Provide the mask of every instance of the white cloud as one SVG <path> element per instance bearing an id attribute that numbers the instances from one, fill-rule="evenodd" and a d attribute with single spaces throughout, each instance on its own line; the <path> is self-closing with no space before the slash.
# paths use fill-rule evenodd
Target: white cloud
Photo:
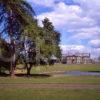
<path id="1" fill-rule="evenodd" d="M 98 6 L 100 9 L 100 0 L 72 0 L 75 2 L 80 4 L 82 8 L 89 10 L 93 10 L 95 8 L 96 10 Z M 93 9 L 90 9 L 91 8 Z"/>
<path id="2" fill-rule="evenodd" d="M 99 26 L 100 27 L 98 24 L 99 24 L 98 21 L 97 16 L 99 16 L 100 19 L 100 15 L 98 15 L 99 14 L 98 11 L 100 11 L 100 8 L 99 10 L 100 6 L 97 10 L 96 8 L 95 11 L 93 11 L 95 10 L 93 9 L 97 7 L 93 7 L 93 5 L 91 9 L 89 9 L 90 7 L 88 6 L 92 4 L 91 3 L 95 5 L 99 4 L 98 3 L 96 0 L 96 4 L 94 0 L 91 1 L 93 2 L 86 2 L 86 0 L 75 0 L 78 2 L 81 4 L 81 3 L 83 4 L 84 2 L 84 6 L 87 6 L 87 10 L 84 11 L 83 7 L 82 6 L 74 5 L 67 5 L 63 2 L 59 2 L 58 4 L 55 4 L 54 9 L 54 11 L 45 13 L 43 13 L 37 17 L 40 21 L 44 19 L 46 17 L 47 17 L 51 20 L 49 21 L 52 21 L 55 27 L 59 29 L 60 28 L 65 29 L 70 32 L 71 31 L 75 32 L 76 36 L 78 34 L 79 36 L 79 33 L 81 37 L 81 34 L 86 34 L 84 33 L 88 34 L 87 37 L 92 34 L 99 34 L 100 34 L 100 31 L 99 33 L 97 33 L 98 29 L 96 30 L 95 28 L 95 31 L 93 27 L 97 27 L 99 28 L 99 32 L 100 30 Z M 85 32 L 82 31 L 83 27 L 85 31 Z M 75 31 L 77 30 L 81 30 L 79 32 Z M 95 17 L 96 18 L 92 17 L 95 15 Z M 93 33 L 92 33 L 91 28 L 93 31 Z M 95 14 L 96 14 L 97 14 L 96 16 Z M 82 2 L 79 2 L 80 1 Z"/>
<path id="3" fill-rule="evenodd" d="M 89 27 L 91 28 L 86 28 L 74 30 L 73 32 L 75 33 L 76 32 L 78 34 L 73 35 L 72 38 L 79 39 L 96 39 L 100 37 L 100 28 L 98 27 Z"/>
<path id="4" fill-rule="evenodd" d="M 86 51 L 87 53 L 86 49 L 88 49 L 83 45 L 79 45 L 75 44 L 77 45 L 60 45 L 61 49 L 62 49 L 63 53 L 66 53 L 70 51 L 74 51 L 85 52 Z"/>
<path id="5" fill-rule="evenodd" d="M 93 48 L 91 52 L 92 56 L 93 57 L 96 58 L 94 57 L 99 57 L 100 55 L 100 48 L 94 48 L 94 50 Z"/>
<path id="6" fill-rule="evenodd" d="M 61 3 L 55 4 L 54 9 L 54 11 L 45 13 L 43 13 L 40 15 L 36 17 L 40 20 L 41 23 L 41 19 L 42 20 L 46 17 L 47 17 L 51 20 L 49 21 L 52 21 L 55 27 L 59 29 L 59 28 L 66 29 L 68 31 L 76 31 L 74 30 L 84 28 L 91 27 L 95 26 L 97 22 L 93 19 L 90 17 L 86 16 L 84 11 L 82 10 L 80 6 L 76 5 L 70 5 L 70 6 L 65 4 L 64 2 L 59 2 Z M 77 34 L 76 32 L 75 34 Z"/>
<path id="7" fill-rule="evenodd" d="M 96 48 L 100 48 L 100 39 L 94 39 L 96 40 L 91 40 L 89 43 L 90 45 Z"/>
<path id="8" fill-rule="evenodd" d="M 83 10 L 84 12 L 87 16 L 92 18 L 96 20 L 95 21 L 98 23 L 99 20 L 100 22 L 100 11 L 99 13 L 100 9 L 100 0 L 75 0 L 73 1 L 79 3 L 79 4 Z"/>
<path id="9" fill-rule="evenodd" d="M 91 47 L 85 47 L 84 45 L 80 44 L 81 45 L 75 44 L 77 45 L 71 45 L 69 42 L 69 45 L 61 46 L 62 47 L 64 52 L 65 52 L 67 47 L 67 49 L 71 49 L 73 48 L 77 50 L 89 50 L 93 53 L 95 54 L 99 53 L 99 51 L 97 47 L 100 44 L 96 42 L 100 37 L 100 0 L 73 0 L 74 2 L 80 4 L 78 5 L 73 5 L 75 4 L 69 5 L 65 4 L 64 0 L 27 0 L 36 4 L 48 7 L 51 7 L 53 9 L 52 11 L 43 13 L 37 16 L 38 20 L 39 20 L 39 24 L 42 25 L 42 23 L 41 21 L 46 17 L 48 17 L 53 24 L 57 30 L 60 30 L 60 32 L 65 32 L 62 34 L 69 34 L 67 35 L 66 35 L 66 40 L 63 41 L 65 41 L 69 40 L 72 41 L 74 40 L 79 41 L 83 41 L 87 39 L 88 40 L 86 46 L 87 44 L 93 47 L 89 48 Z M 54 3 L 57 1 L 59 1 L 58 3 Z M 69 38 L 67 38 L 68 35 Z M 71 36 L 70 34 L 71 32 Z"/>
<path id="10" fill-rule="evenodd" d="M 59 2 L 61 3 L 55 4 L 54 9 L 54 11 L 45 13 L 40 14 L 42 15 L 37 16 L 37 17 L 40 21 L 44 19 L 46 17 L 47 17 L 51 20 L 49 21 L 52 21 L 55 27 L 57 28 L 61 27 L 59 28 L 67 27 L 65 28 L 70 29 L 72 25 L 73 28 L 74 26 L 78 21 L 79 20 L 81 20 L 80 16 L 81 14 L 81 10 L 79 6 L 74 6 L 76 5 L 70 6 L 67 5 L 63 2 Z"/>
<path id="11" fill-rule="evenodd" d="M 66 54 L 70 52 L 71 53 L 77 53 L 75 52 L 84 53 L 90 53 L 91 54 L 91 58 L 93 58 L 99 56 L 100 56 L 100 48 L 95 48 L 87 47 L 83 45 L 79 45 L 75 44 L 77 45 L 60 45 L 62 52 L 62 54 Z"/>

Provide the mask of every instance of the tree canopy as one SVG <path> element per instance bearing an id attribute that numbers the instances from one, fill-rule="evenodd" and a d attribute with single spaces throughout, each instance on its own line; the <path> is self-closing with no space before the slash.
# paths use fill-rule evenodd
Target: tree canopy
<path id="1" fill-rule="evenodd" d="M 1 42 L 0 45 L 2 47 L 1 43 L 8 43 L 11 48 L 12 48 L 11 55 L 13 54 L 13 57 L 15 57 L 16 53 L 16 51 L 21 52 L 25 51 L 26 53 L 30 51 L 30 50 L 36 51 L 31 53 L 36 53 L 36 56 L 33 55 L 35 54 L 31 54 L 35 57 L 30 56 L 29 57 L 29 58 L 32 57 L 32 58 L 34 62 L 34 58 L 38 63 L 40 63 L 40 59 L 45 58 L 50 59 L 52 55 L 57 56 L 55 57 L 60 58 L 61 56 L 61 51 L 59 46 L 60 40 L 60 33 L 55 30 L 55 28 L 48 18 L 46 18 L 42 21 L 43 25 L 43 27 L 38 26 L 37 19 L 34 18 L 35 14 L 34 10 L 33 9 L 30 5 L 29 3 L 28 3 L 24 0 L 0 0 L 0 37 L 1 41 L 3 40 L 4 42 Z M 13 69 L 15 65 L 15 58 L 13 58 L 14 59 L 10 62 L 11 64 L 10 69 L 12 75 L 13 73 Z M 5 44 L 3 49 L 5 49 L 7 50 Z M 2 51 L 1 49 L 0 51 Z"/>

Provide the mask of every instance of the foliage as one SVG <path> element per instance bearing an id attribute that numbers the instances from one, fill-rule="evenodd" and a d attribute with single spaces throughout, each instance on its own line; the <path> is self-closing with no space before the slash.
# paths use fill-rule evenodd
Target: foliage
<path id="1" fill-rule="evenodd" d="M 10 75 L 12 76 L 14 73 L 14 67 L 16 66 L 15 59 L 15 46 L 16 42 L 14 41 L 18 40 L 21 34 L 25 27 L 26 26 L 30 24 L 30 22 L 34 20 L 34 16 L 33 18 L 34 12 L 32 8 L 26 1 L 22 0 L 0 0 L 0 23 L 3 28 L 3 30 L 1 30 L 0 35 L 0 37 L 5 38 L 5 39 L 8 38 L 7 41 L 7 43 L 9 39 L 10 48 L 11 46 L 12 50 L 13 51 L 9 51 L 13 54 L 13 59 L 9 62 L 11 63 L 10 68 Z"/>
<path id="2" fill-rule="evenodd" d="M 36 60 L 38 64 L 40 61 L 40 59 L 50 59 L 51 56 L 54 55 L 59 58 L 61 57 L 61 51 L 59 46 L 60 40 L 60 33 L 54 30 L 54 26 L 52 24 L 49 20 L 50 19 L 46 18 L 43 20 L 43 27 L 39 27 L 37 23 L 37 20 L 34 21 L 29 25 L 25 28 L 21 38 L 23 38 L 23 42 L 25 43 L 25 35 L 32 43 L 33 41 L 36 46 L 34 48 L 36 51 Z M 25 50 L 25 47 L 24 48 Z"/>
<path id="3" fill-rule="evenodd" d="M 32 8 L 26 1 L 22 0 L 0 0 L 0 11 L 1 9 L 0 15 L 1 19 L 0 23 L 3 23 L 4 24 L 3 31 L 0 33 L 4 35 L 5 34 L 7 34 L 11 36 L 14 36 L 15 39 L 15 37 L 18 38 L 18 37 L 21 33 L 22 29 L 26 27 L 25 26 L 29 24 L 33 19 L 34 12 Z"/>
<path id="4" fill-rule="evenodd" d="M 45 52 L 42 53 L 44 53 L 49 57 L 53 55 L 54 55 L 59 58 L 60 58 L 61 54 L 61 51 L 59 46 L 60 40 L 60 33 L 56 31 L 55 31 L 54 27 L 51 22 L 50 22 L 48 18 L 46 18 L 43 20 L 43 24 L 44 36 L 44 44 L 45 44 L 43 48 L 45 48 Z"/>
<path id="5" fill-rule="evenodd" d="M 24 61 L 26 64 L 27 60 L 26 60 L 27 58 L 29 63 L 31 59 L 32 64 L 38 63 L 39 64 L 42 60 L 44 63 L 50 60 L 52 58 L 49 58 L 53 55 L 58 58 L 61 58 L 61 51 L 59 46 L 60 40 L 60 33 L 56 31 L 54 27 L 51 22 L 50 22 L 48 18 L 45 18 L 43 21 L 43 27 L 39 27 L 37 21 L 34 17 L 35 13 L 31 6 L 25 1 L 23 0 L 0 0 L 0 23 L 2 28 L 0 31 L 0 38 L 2 38 L 7 42 L 8 42 L 10 46 L 12 49 L 12 51 L 10 51 L 11 55 L 13 54 L 14 55 L 12 60 L 11 62 L 10 71 L 12 75 L 13 71 L 14 73 L 13 68 L 16 66 L 15 59 L 16 54 L 20 56 L 21 53 L 24 52 L 22 55 L 23 56 L 22 59 L 24 58 Z M 30 50 L 32 51 L 31 53 Z M 29 55 L 29 51 L 30 53 Z M 29 56 L 30 54 L 31 56 Z M 45 59 L 45 62 L 44 61 Z"/>

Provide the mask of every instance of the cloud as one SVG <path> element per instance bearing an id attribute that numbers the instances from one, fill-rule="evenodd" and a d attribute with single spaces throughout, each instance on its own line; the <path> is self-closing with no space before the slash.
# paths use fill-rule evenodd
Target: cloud
<path id="1" fill-rule="evenodd" d="M 73 51 L 86 52 L 84 51 L 88 52 L 86 50 L 87 48 L 83 45 L 79 45 L 75 44 L 77 45 L 60 45 L 61 49 L 62 49 L 63 53 L 65 53 Z"/>
<path id="2" fill-rule="evenodd" d="M 100 55 L 100 48 L 96 48 L 92 49 L 91 53 L 92 55 L 92 57 L 99 57 Z"/>
<path id="3" fill-rule="evenodd" d="M 65 53 L 67 47 L 67 49 L 70 49 L 75 48 L 73 49 L 83 51 L 85 50 L 92 51 L 90 52 L 95 54 L 95 55 L 99 54 L 99 45 L 98 41 L 100 37 L 100 0 L 71 0 L 75 3 L 73 3 L 69 5 L 64 1 L 71 1 L 69 0 L 27 0 L 31 2 L 32 2 L 37 5 L 41 5 L 43 6 L 52 8 L 52 11 L 44 12 L 37 16 L 37 18 L 39 21 L 39 25 L 42 26 L 42 20 L 46 17 L 48 17 L 55 27 L 58 30 L 62 33 L 63 33 L 64 36 L 61 37 L 65 38 L 64 39 L 61 47 Z M 71 44 L 71 41 L 75 41 L 76 43 L 75 45 Z M 65 37 L 63 37 L 66 36 L 66 40 Z M 83 43 L 86 42 L 86 44 Z M 64 34 L 66 34 L 65 36 Z"/>
<path id="4" fill-rule="evenodd" d="M 96 39 L 100 37 L 100 28 L 98 27 L 97 27 L 93 26 L 95 27 L 86 28 L 75 30 L 73 32 L 78 34 L 73 35 L 72 38 L 79 39 Z"/>
<path id="5" fill-rule="evenodd" d="M 90 53 L 91 54 L 91 58 L 96 58 L 94 57 L 100 56 L 100 48 L 93 48 L 82 45 L 76 45 L 78 44 L 74 45 L 60 45 L 62 52 L 63 50 L 62 54 L 73 53 L 78 53 L 76 52 L 83 53 Z"/>
<path id="6" fill-rule="evenodd" d="M 53 6 L 54 10 L 50 12 L 43 13 L 40 15 L 36 17 L 39 19 L 39 23 L 41 23 L 41 19 L 42 20 L 46 17 L 47 17 L 51 20 L 49 21 L 52 21 L 54 25 L 57 29 L 61 28 L 63 31 L 63 29 L 69 32 L 73 31 L 74 32 L 76 33 L 74 34 L 78 34 L 80 33 L 76 31 L 76 30 L 80 30 L 81 31 L 81 29 L 86 28 L 99 27 L 95 24 L 97 24 L 97 21 L 94 21 L 96 20 L 86 15 L 85 11 L 78 5 L 67 5 L 63 2 L 59 2 L 58 4 L 55 4 L 54 8 Z M 88 31 L 87 32 L 89 35 Z M 81 33 L 83 32 L 79 32 Z"/>
<path id="7" fill-rule="evenodd" d="M 83 21 L 81 17 L 80 17 L 82 12 L 81 8 L 79 6 L 75 5 L 70 5 L 70 6 L 65 4 L 64 2 L 60 2 L 56 4 L 55 5 L 53 8 L 54 10 L 50 12 L 43 13 L 40 15 L 36 17 L 39 19 L 39 23 L 41 26 L 41 20 L 42 20 L 46 17 L 48 17 L 49 18 L 52 23 L 53 21 L 53 25 L 58 29 L 61 28 L 65 30 L 65 27 L 67 31 L 70 30 L 75 29 L 81 26 L 84 26 L 82 25 L 86 20 L 86 18 L 82 18 L 84 19 Z"/>
<path id="8" fill-rule="evenodd" d="M 100 8 L 100 0 L 72 0 L 75 2 L 79 3 L 80 6 L 83 10 L 86 15 L 91 18 L 95 20 L 97 23 L 97 25 L 99 20 L 100 22 L 100 12 L 99 14 Z M 99 23 L 99 25 L 100 25 L 100 24 Z"/>
<path id="9" fill-rule="evenodd" d="M 96 48 L 100 48 L 100 39 L 94 39 L 96 40 L 92 40 L 88 43 L 93 47 Z"/>

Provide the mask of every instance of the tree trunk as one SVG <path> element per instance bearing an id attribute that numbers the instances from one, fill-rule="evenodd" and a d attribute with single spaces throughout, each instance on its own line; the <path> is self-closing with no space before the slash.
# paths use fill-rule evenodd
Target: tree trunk
<path id="1" fill-rule="evenodd" d="M 12 61 L 11 60 L 10 71 L 10 76 L 13 77 L 14 75 L 14 66 Z"/>
<path id="2" fill-rule="evenodd" d="M 1 74 L 1 65 L 0 67 L 0 76 Z"/>
<path id="3" fill-rule="evenodd" d="M 15 64 L 15 45 L 13 39 L 11 44 L 12 48 L 12 53 L 11 51 L 12 55 L 11 53 L 12 57 L 11 55 L 12 58 L 10 64 L 10 76 L 14 76 L 14 70 L 16 65 Z"/>
<path id="4" fill-rule="evenodd" d="M 29 67 L 27 64 L 27 76 L 30 76 L 30 72 L 33 64 L 30 64 L 29 62 Z"/>
<path id="5" fill-rule="evenodd" d="M 9 32 L 8 30 L 10 37 L 10 41 L 11 51 L 11 55 L 12 59 L 11 57 L 10 68 L 10 76 L 14 76 L 15 62 L 15 42 L 13 38 L 13 33 L 14 35 L 13 30 L 13 22 L 12 9 L 9 13 Z"/>

